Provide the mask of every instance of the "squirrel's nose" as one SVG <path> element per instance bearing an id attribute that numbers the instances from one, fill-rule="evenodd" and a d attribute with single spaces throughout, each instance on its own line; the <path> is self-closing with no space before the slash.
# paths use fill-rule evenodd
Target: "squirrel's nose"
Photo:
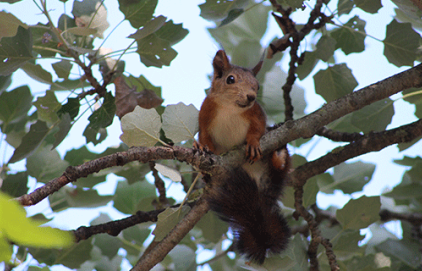
<path id="1" fill-rule="evenodd" d="M 253 102 L 256 98 L 256 96 L 254 95 L 249 94 L 248 93 L 247 98 L 249 102 Z"/>

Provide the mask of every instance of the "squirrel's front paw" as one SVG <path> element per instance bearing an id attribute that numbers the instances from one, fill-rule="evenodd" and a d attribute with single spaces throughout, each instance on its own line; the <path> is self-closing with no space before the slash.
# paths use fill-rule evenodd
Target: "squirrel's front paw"
<path id="1" fill-rule="evenodd" d="M 247 144 L 246 149 L 246 155 L 250 163 L 253 163 L 257 161 L 262 157 L 262 152 L 259 143 L 257 144 Z"/>
<path id="2" fill-rule="evenodd" d="M 206 146 L 200 144 L 199 142 L 195 141 L 194 141 L 193 145 L 193 149 L 194 149 L 202 153 L 212 153 L 209 149 L 207 145 L 204 145 Z"/>

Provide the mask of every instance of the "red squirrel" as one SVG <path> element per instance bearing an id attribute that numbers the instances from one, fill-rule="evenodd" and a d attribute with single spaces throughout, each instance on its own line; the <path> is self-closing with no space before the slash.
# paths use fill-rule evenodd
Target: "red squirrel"
<path id="1" fill-rule="evenodd" d="M 266 131 L 266 114 L 256 100 L 259 84 L 255 77 L 262 65 L 262 61 L 252 70 L 237 66 L 231 64 L 224 50 L 219 50 L 213 60 L 214 73 L 210 92 L 202 104 L 199 114 L 199 143 L 195 143 L 196 148 L 205 149 L 218 155 L 226 152 L 235 147 L 246 143 L 246 156 L 248 161 L 238 168 L 234 168 L 229 178 L 222 183 L 212 183 L 213 188 L 208 191 L 208 200 L 211 210 L 215 211 L 222 220 L 229 222 L 234 234 L 234 247 L 236 251 L 243 255 L 249 260 L 261 264 L 265 261 L 266 255 L 279 253 L 287 247 L 290 230 L 280 210 L 277 200 L 281 194 L 284 182 L 289 166 L 289 156 L 286 147 L 263 157 L 259 141 Z"/>

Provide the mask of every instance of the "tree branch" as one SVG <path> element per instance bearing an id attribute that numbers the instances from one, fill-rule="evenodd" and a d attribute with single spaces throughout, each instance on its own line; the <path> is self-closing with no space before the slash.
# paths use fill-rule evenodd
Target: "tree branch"
<path id="1" fill-rule="evenodd" d="M 422 87 L 422 63 L 414 67 L 354 92 L 348 94 L 323 106 L 314 112 L 300 119 L 292 121 L 288 121 L 281 127 L 268 133 L 262 137 L 260 142 L 264 155 L 269 153 L 273 150 L 281 148 L 284 145 L 298 138 L 310 138 L 315 134 L 324 126 L 339 118 L 362 108 L 377 101 L 381 100 L 406 89 L 414 87 Z"/>
<path id="2" fill-rule="evenodd" d="M 156 170 L 155 167 L 155 163 L 154 161 L 150 161 L 149 164 L 150 170 L 151 170 L 154 177 L 154 184 L 156 187 L 158 191 L 159 197 L 159 203 L 158 203 L 160 207 L 166 206 L 168 203 L 168 201 L 166 195 L 165 183 L 164 182 L 160 177 L 158 174 L 157 168 Z"/>
<path id="3" fill-rule="evenodd" d="M 145 163 L 162 159 L 174 159 L 191 164 L 202 170 L 212 173 L 216 173 L 218 166 L 223 164 L 221 158 L 215 155 L 205 154 L 200 154 L 193 149 L 174 146 L 172 147 L 134 147 L 124 152 L 119 152 L 87 162 L 78 166 L 69 166 L 63 174 L 58 178 L 52 180 L 29 194 L 22 195 L 16 199 L 21 205 L 28 206 L 36 204 L 51 194 L 57 191 L 62 187 L 71 182 L 77 181 L 77 179 L 84 177 L 97 172 L 103 169 L 115 166 L 122 166 L 133 161 L 138 161 Z"/>
<path id="4" fill-rule="evenodd" d="M 408 142 L 422 135 L 422 119 L 409 124 L 391 130 L 364 135 L 362 138 L 345 146 L 337 148 L 320 158 L 311 162 L 309 162 L 296 168 L 290 175 L 290 181 L 295 185 L 303 186 L 310 177 L 320 174 L 326 171 L 326 170 L 347 160 L 372 151 L 378 151 L 393 144 Z"/>
<path id="5" fill-rule="evenodd" d="M 380 220 L 383 222 L 387 222 L 393 220 L 402 220 L 407 221 L 413 225 L 418 227 L 422 226 L 422 214 L 418 213 L 397 213 L 385 209 L 381 210 L 379 214 L 380 216 Z"/>
<path id="6" fill-rule="evenodd" d="M 138 211 L 133 215 L 126 218 L 88 227 L 82 226 L 77 229 L 73 231 L 75 238 L 75 242 L 88 239 L 95 234 L 106 233 L 112 236 L 117 236 L 121 231 L 125 229 L 141 223 L 148 222 L 157 222 L 158 216 L 161 212 L 165 211 L 167 209 L 162 209 L 158 210 L 154 210 L 147 212 Z M 185 203 L 191 207 L 193 207 L 197 202 L 189 202 Z M 178 205 L 170 206 L 173 208 L 179 207 L 181 204 L 176 204 Z"/>
<path id="7" fill-rule="evenodd" d="M 318 130 L 316 134 L 320 136 L 324 137 L 333 141 L 340 142 L 350 142 L 355 141 L 363 137 L 363 134 L 359 133 L 349 133 L 341 132 L 329 129 L 325 127 L 323 127 L 319 130 Z"/>
<path id="8" fill-rule="evenodd" d="M 164 258 L 183 238 L 209 210 L 209 206 L 207 201 L 205 197 L 201 197 L 196 204 L 191 210 L 172 230 L 162 241 L 152 248 L 148 255 L 144 255 L 131 270 L 134 271 L 145 271 L 149 270 L 164 259 Z"/>

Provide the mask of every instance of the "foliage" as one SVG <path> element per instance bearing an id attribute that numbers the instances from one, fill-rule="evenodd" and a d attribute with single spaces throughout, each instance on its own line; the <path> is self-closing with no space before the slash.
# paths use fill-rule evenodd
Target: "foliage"
<path id="1" fill-rule="evenodd" d="M 151 69 L 161 72 L 177 58 L 177 46 L 185 46 L 184 40 L 189 32 L 183 24 L 169 18 L 157 8 L 164 0 L 118 1 L 119 10 L 108 10 L 101 0 L 63 1 L 63 13 L 54 20 L 45 0 L 33 0 L 40 22 L 28 25 L 21 16 L 7 11 L 7 7 L 24 3 L 11 0 L 0 14 L 0 147 L 6 150 L 0 174 L 0 258 L 9 268 L 15 265 L 28 270 L 48 270 L 57 264 L 79 270 L 120 270 L 136 264 L 143 253 L 162 241 L 185 216 L 190 213 L 203 192 L 203 185 L 193 184 L 199 168 L 210 166 L 207 159 L 198 162 L 189 152 L 198 129 L 196 107 L 183 104 L 184 96 L 202 89 L 185 89 L 186 93 L 177 93 L 180 103 L 164 106 L 161 87 L 154 85 L 147 75 Z M 362 193 L 375 177 L 378 165 L 360 160 L 343 162 L 369 151 L 378 151 L 397 142 L 399 151 L 420 149 L 421 132 L 418 136 L 408 136 L 404 121 L 398 119 L 397 103 L 405 101 L 405 108 L 415 108 L 413 119 L 420 119 L 422 110 L 421 85 L 416 85 L 393 97 L 363 98 L 366 106 L 342 115 L 323 125 L 338 137 L 308 125 L 310 135 L 294 135 L 289 143 L 295 170 L 292 174 L 292 185 L 286 188 L 283 197 L 283 210 L 294 233 L 287 250 L 282 255 L 273 255 L 265 261 L 263 268 L 270 270 L 308 270 L 316 261 L 322 271 L 338 266 L 343 270 L 419 270 L 422 265 L 421 247 L 422 233 L 422 157 L 401 154 L 393 161 L 407 169 L 394 188 L 379 194 Z M 367 39 L 381 43 L 385 50 L 378 56 L 404 71 L 420 60 L 422 7 L 411 0 L 396 0 L 395 17 L 386 25 L 375 24 L 383 8 L 381 1 L 346 0 L 330 1 L 273 0 L 269 1 L 235 0 L 227 1 L 208 0 L 198 5 L 201 17 L 213 25 L 207 31 L 222 46 L 236 65 L 253 68 L 266 48 L 266 58 L 258 78 L 261 84 L 260 101 L 267 113 L 269 125 L 288 121 L 281 129 L 296 120 L 306 119 L 313 103 L 308 97 L 316 97 L 328 105 L 333 105 L 346 96 L 351 107 L 356 107 L 355 95 L 360 79 L 344 56 L 358 56 L 368 50 Z M 257 267 L 228 252 L 233 237 L 225 223 L 209 212 L 176 245 L 158 265 L 167 270 L 195 270 L 201 265 L 213 270 L 233 270 Z M 25 205 L 35 205 L 46 196 L 52 212 L 40 210 L 34 217 L 47 219 L 72 208 L 106 207 L 121 212 L 121 221 L 102 213 L 87 226 L 73 230 L 76 241 L 72 246 L 68 232 L 40 226 L 26 217 L 21 207 L 5 193 Z M 120 50 L 104 48 L 103 41 L 114 37 L 121 24 L 111 25 L 106 18 L 123 15 L 122 25 L 133 28 L 132 34 L 119 41 Z M 322 210 L 319 196 L 341 193 L 351 199 L 344 205 L 332 201 L 329 208 Z M 121 145 L 112 147 L 108 140 L 112 124 L 121 121 Z M 330 143 L 317 160 L 310 153 L 321 137 L 330 138 Z M 388 231 L 384 223 L 394 219 L 401 220 L 402 239 Z M 187 199 L 183 206 L 176 206 L 182 201 L 165 194 L 173 183 Z M 100 193 L 101 185 L 111 186 L 110 179 L 118 180 L 113 196 Z M 128 68 L 125 62 L 134 56 L 139 58 L 140 71 Z M 398 129 L 393 141 L 382 145 L 393 123 Z M 365 33 L 374 24 L 385 35 L 384 39 Z M 296 76 L 301 80 L 313 80 L 314 87 L 301 88 L 295 82 Z M 305 180 L 299 179 L 300 169 L 314 166 Z M 369 150 L 363 139 L 374 139 L 380 146 Z M 216 256 L 205 263 L 203 250 L 211 250 Z M 317 163 L 325 158 L 331 158 L 333 165 L 325 168 Z M 342 156 L 352 144 L 359 153 Z M 383 69 L 369 60 L 358 65 Z M 84 146 L 71 145 L 79 137 L 85 138 Z M 373 84 L 383 79 L 367 74 Z M 275 31 L 269 22 L 277 22 L 281 30 Z M 94 147 L 104 145 L 108 148 L 98 153 Z M 28 200 L 29 195 L 39 195 L 37 202 Z M 87 229 L 93 231 L 84 237 L 79 232 Z M 37 82 L 49 89 L 40 91 Z M 309 253 L 317 242 L 315 254 Z M 194 191 L 187 196 L 190 185 Z M 184 81 L 197 79 L 187 76 Z M 385 87 L 399 87 L 397 83 Z"/>

